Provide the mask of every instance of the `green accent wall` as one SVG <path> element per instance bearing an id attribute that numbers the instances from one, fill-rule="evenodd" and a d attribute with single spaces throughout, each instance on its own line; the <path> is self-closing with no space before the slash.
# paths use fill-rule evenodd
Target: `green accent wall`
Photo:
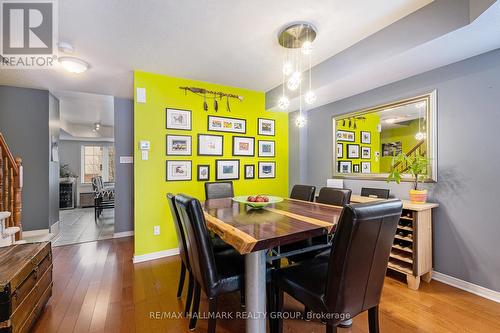
<path id="1" fill-rule="evenodd" d="M 265 93 L 192 80 L 136 71 L 134 75 L 134 92 L 138 87 L 146 89 L 146 103 L 138 103 L 136 96 L 134 103 L 134 191 L 135 256 L 177 248 L 177 241 L 173 223 L 166 199 L 167 192 L 184 193 L 204 200 L 204 181 L 197 181 L 197 164 L 210 164 L 210 181 L 215 181 L 215 159 L 240 159 L 240 179 L 234 182 L 235 195 L 266 194 L 281 196 L 288 196 L 288 114 L 279 112 L 265 112 Z M 217 114 L 212 107 L 213 101 L 209 101 L 209 112 L 203 111 L 203 98 L 179 89 L 180 86 L 192 86 L 241 95 L 245 98 L 242 102 L 231 100 L 231 112 L 226 111 L 225 100 L 221 101 Z M 241 118 L 246 119 L 246 134 L 212 132 L 207 130 L 208 115 Z M 197 137 L 198 133 L 224 135 L 224 156 L 197 156 Z M 192 131 L 166 130 L 166 107 L 181 109 L 188 109 L 192 111 Z M 192 136 L 192 156 L 166 156 L 166 134 L 185 135 Z M 192 181 L 166 181 L 166 160 L 192 160 Z M 247 136 L 255 138 L 255 157 L 232 156 L 232 136 Z M 276 179 L 258 179 L 258 161 L 276 161 Z M 257 158 L 258 140 L 275 140 L 275 158 Z M 275 119 L 275 136 L 257 136 L 257 122 L 258 118 Z M 145 161 L 141 160 L 141 152 L 138 146 L 140 140 L 150 141 L 149 159 Z M 244 164 L 255 164 L 255 179 L 244 180 Z M 160 235 L 154 236 L 153 229 L 156 224 L 160 226 Z"/>
<path id="2" fill-rule="evenodd" d="M 376 152 L 381 153 L 380 134 L 378 131 L 378 126 L 380 122 L 380 118 L 378 114 L 375 113 L 363 115 L 366 119 L 356 121 L 356 129 L 353 129 L 353 125 L 349 127 L 348 119 L 344 126 L 342 120 L 338 121 L 336 125 L 337 131 L 342 130 L 353 132 L 355 133 L 355 142 L 339 141 L 336 142 L 343 145 L 343 158 L 337 158 L 337 161 L 351 161 L 354 169 L 354 165 L 358 164 L 361 172 L 361 162 L 371 162 L 371 172 L 375 173 L 379 172 L 380 164 L 380 159 L 376 157 Z M 349 144 L 354 144 L 359 145 L 359 155 L 362 156 L 362 147 L 370 147 L 371 149 L 370 159 L 354 158 L 347 158 L 347 149 Z M 367 144 L 361 143 L 361 132 L 371 132 L 371 143 Z"/>
<path id="3" fill-rule="evenodd" d="M 391 128 L 385 129 L 381 132 L 381 144 L 401 141 L 402 145 L 402 150 L 405 154 L 414 147 L 419 141 L 415 138 L 415 134 L 419 132 L 419 122 L 417 118 L 408 124 L 408 126 Z M 382 156 L 382 148 L 380 148 L 381 153 L 380 166 L 380 172 L 387 173 L 391 171 L 392 156 Z"/>

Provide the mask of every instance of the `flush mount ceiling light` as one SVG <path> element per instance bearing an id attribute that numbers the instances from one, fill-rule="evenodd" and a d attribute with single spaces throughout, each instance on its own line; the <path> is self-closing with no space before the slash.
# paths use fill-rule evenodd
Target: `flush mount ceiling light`
<path id="1" fill-rule="evenodd" d="M 74 57 L 60 57 L 59 56 L 58 61 L 62 66 L 65 70 L 69 71 L 69 72 L 78 74 L 87 71 L 89 67 L 88 63 L 78 58 Z"/>
<path id="2" fill-rule="evenodd" d="M 289 106 L 289 100 L 285 93 L 285 88 L 291 92 L 298 91 L 299 99 L 299 115 L 296 121 L 296 126 L 301 127 L 306 124 L 306 117 L 303 115 L 302 100 L 307 104 L 312 105 L 316 100 L 316 96 L 312 89 L 311 66 L 311 55 L 313 51 L 313 42 L 316 38 L 317 32 L 316 28 L 311 24 L 307 22 L 295 22 L 285 26 L 278 34 L 278 42 L 284 49 L 282 71 L 282 95 L 279 99 L 278 104 L 279 109 L 286 110 Z M 304 96 L 302 86 L 304 81 L 304 77 L 303 73 L 304 69 L 308 69 L 308 90 Z"/>

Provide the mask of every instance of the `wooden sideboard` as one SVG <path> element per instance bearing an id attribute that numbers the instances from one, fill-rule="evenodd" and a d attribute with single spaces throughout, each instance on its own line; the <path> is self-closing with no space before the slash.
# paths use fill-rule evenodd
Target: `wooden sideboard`
<path id="1" fill-rule="evenodd" d="M 29 332 L 47 302 L 52 294 L 52 255 L 50 242 L 42 242 L 40 243 L 33 243 L 13 245 L 0 248 L 0 333 L 6 333 Z"/>
<path id="2" fill-rule="evenodd" d="M 432 209 L 438 207 L 438 204 L 432 203 L 416 204 L 402 199 L 403 203 L 403 212 L 399 222 L 397 232 L 391 252 L 389 261 L 388 268 L 406 275 L 407 282 L 409 289 L 418 290 L 421 279 L 428 283 L 432 278 Z M 351 195 L 351 203 L 373 202 L 381 199 Z"/>

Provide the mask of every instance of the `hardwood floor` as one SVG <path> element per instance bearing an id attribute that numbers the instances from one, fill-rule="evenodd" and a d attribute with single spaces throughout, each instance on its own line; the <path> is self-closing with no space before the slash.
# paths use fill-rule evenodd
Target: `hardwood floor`
<path id="1" fill-rule="evenodd" d="M 54 293 L 32 332 L 57 332 L 188 332 L 186 319 L 158 319 L 154 317 L 170 311 L 178 312 L 183 310 L 185 292 L 182 300 L 175 299 L 180 265 L 177 256 L 138 264 L 132 264 L 133 248 L 133 238 L 122 238 L 58 247 L 54 248 Z M 380 310 L 381 332 L 489 332 L 500 332 L 500 304 L 482 298 L 438 282 L 422 283 L 420 291 L 412 291 L 396 278 L 388 277 L 385 284 Z M 307 322 L 300 320 L 284 320 L 285 332 L 325 332 L 324 326 L 317 322 Z M 218 320 L 217 332 L 244 332 L 244 319 Z M 240 311 L 238 294 L 220 298 L 219 310 L 231 312 Z M 366 313 L 355 318 L 352 329 L 339 329 L 339 332 L 368 332 Z M 291 299 L 285 300 L 287 310 L 299 311 L 302 307 Z M 199 320 L 196 332 L 206 332 L 207 320 Z M 207 311 L 207 303 L 203 300 L 200 311 Z"/>

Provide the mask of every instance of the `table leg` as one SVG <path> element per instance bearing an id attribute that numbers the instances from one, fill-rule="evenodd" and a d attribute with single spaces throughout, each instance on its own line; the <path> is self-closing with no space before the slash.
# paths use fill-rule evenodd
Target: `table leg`
<path id="1" fill-rule="evenodd" d="M 266 333 L 266 250 L 249 253 L 245 256 L 246 282 L 246 310 L 249 318 L 246 321 L 246 333 Z"/>

